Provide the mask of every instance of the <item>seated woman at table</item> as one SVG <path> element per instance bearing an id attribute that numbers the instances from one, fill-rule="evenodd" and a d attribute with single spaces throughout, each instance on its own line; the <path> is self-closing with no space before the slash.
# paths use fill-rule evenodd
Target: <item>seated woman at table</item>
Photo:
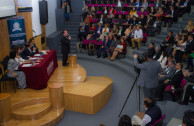
<path id="1" fill-rule="evenodd" d="M 10 51 L 10 58 L 8 62 L 7 72 L 7 76 L 11 77 L 15 77 L 18 82 L 18 88 L 23 89 L 27 87 L 26 84 L 26 78 L 24 72 L 20 71 L 17 71 L 19 66 L 19 64 L 15 59 L 17 55 L 16 56 L 16 51 L 12 51 L 11 53 Z"/>
<path id="2" fill-rule="evenodd" d="M 110 60 L 110 61 L 114 61 L 116 57 L 119 53 L 124 53 L 122 54 L 126 53 L 127 44 L 126 43 L 124 40 L 124 38 L 122 37 L 120 42 L 114 50 L 114 51 Z"/>
<path id="3" fill-rule="evenodd" d="M 30 63 L 30 61 L 28 60 L 23 59 L 20 55 L 21 52 L 20 47 L 21 46 L 17 46 L 12 50 L 16 51 L 16 58 L 15 59 L 20 65 L 24 63 Z"/>

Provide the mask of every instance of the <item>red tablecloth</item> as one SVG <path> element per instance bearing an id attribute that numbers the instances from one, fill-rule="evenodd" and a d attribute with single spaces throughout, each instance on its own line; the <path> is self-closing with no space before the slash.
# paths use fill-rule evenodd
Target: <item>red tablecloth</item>
<path id="1" fill-rule="evenodd" d="M 37 65 L 29 67 L 21 67 L 24 65 L 22 65 L 18 68 L 25 73 L 26 77 L 26 81 L 28 88 L 31 88 L 37 90 L 42 89 L 47 87 L 47 83 L 52 74 L 58 65 L 56 51 L 54 50 L 50 50 L 47 55 L 43 55 L 42 58 L 43 58 Z"/>

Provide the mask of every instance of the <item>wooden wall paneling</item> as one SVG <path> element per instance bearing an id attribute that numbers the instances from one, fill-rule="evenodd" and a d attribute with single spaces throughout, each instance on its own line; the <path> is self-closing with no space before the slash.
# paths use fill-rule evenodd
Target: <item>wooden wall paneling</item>
<path id="1" fill-rule="evenodd" d="M 34 38 L 35 42 L 36 45 L 39 50 L 42 50 L 41 39 L 41 35 L 38 36 Z"/>
<path id="2" fill-rule="evenodd" d="M 23 13 L 18 13 L 17 16 L 24 16 L 25 23 L 26 33 L 26 37 L 28 43 L 29 40 L 30 39 L 33 37 L 32 27 L 32 23 L 31 12 L 21 12 Z"/>
<path id="3" fill-rule="evenodd" d="M 0 22 L 0 62 L 5 56 L 9 55 L 10 49 L 10 42 L 8 28 L 7 23 L 7 19 L 1 19 Z"/>

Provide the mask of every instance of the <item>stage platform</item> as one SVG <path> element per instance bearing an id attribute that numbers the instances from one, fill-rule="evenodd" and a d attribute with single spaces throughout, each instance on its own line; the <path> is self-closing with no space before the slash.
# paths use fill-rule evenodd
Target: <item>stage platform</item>
<path id="1" fill-rule="evenodd" d="M 89 114 L 93 115 L 102 109 L 108 102 L 112 94 L 112 87 L 113 81 L 109 78 L 104 76 L 100 77 L 91 76 L 87 76 L 87 73 L 83 67 L 74 62 L 69 61 L 71 65 L 67 66 L 61 66 L 62 62 L 58 61 L 59 66 L 56 69 L 48 82 L 49 86 L 45 89 L 41 90 L 23 89 L 25 90 L 17 89 L 15 93 L 5 94 L 1 94 L 0 99 L 0 106 L 9 106 L 4 104 L 10 104 L 10 109 L 0 114 L 0 118 L 1 125 L 8 126 L 37 126 L 41 125 L 50 126 L 57 124 L 63 117 L 65 110 L 67 110 Z"/>

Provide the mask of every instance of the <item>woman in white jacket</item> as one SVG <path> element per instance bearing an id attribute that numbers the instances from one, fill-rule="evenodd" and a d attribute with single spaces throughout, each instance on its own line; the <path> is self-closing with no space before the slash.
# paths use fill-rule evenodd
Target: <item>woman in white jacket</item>
<path id="1" fill-rule="evenodd" d="M 167 58 L 167 53 L 164 51 L 163 51 L 160 57 L 157 61 L 159 61 L 163 70 L 164 69 L 166 68 Z"/>

